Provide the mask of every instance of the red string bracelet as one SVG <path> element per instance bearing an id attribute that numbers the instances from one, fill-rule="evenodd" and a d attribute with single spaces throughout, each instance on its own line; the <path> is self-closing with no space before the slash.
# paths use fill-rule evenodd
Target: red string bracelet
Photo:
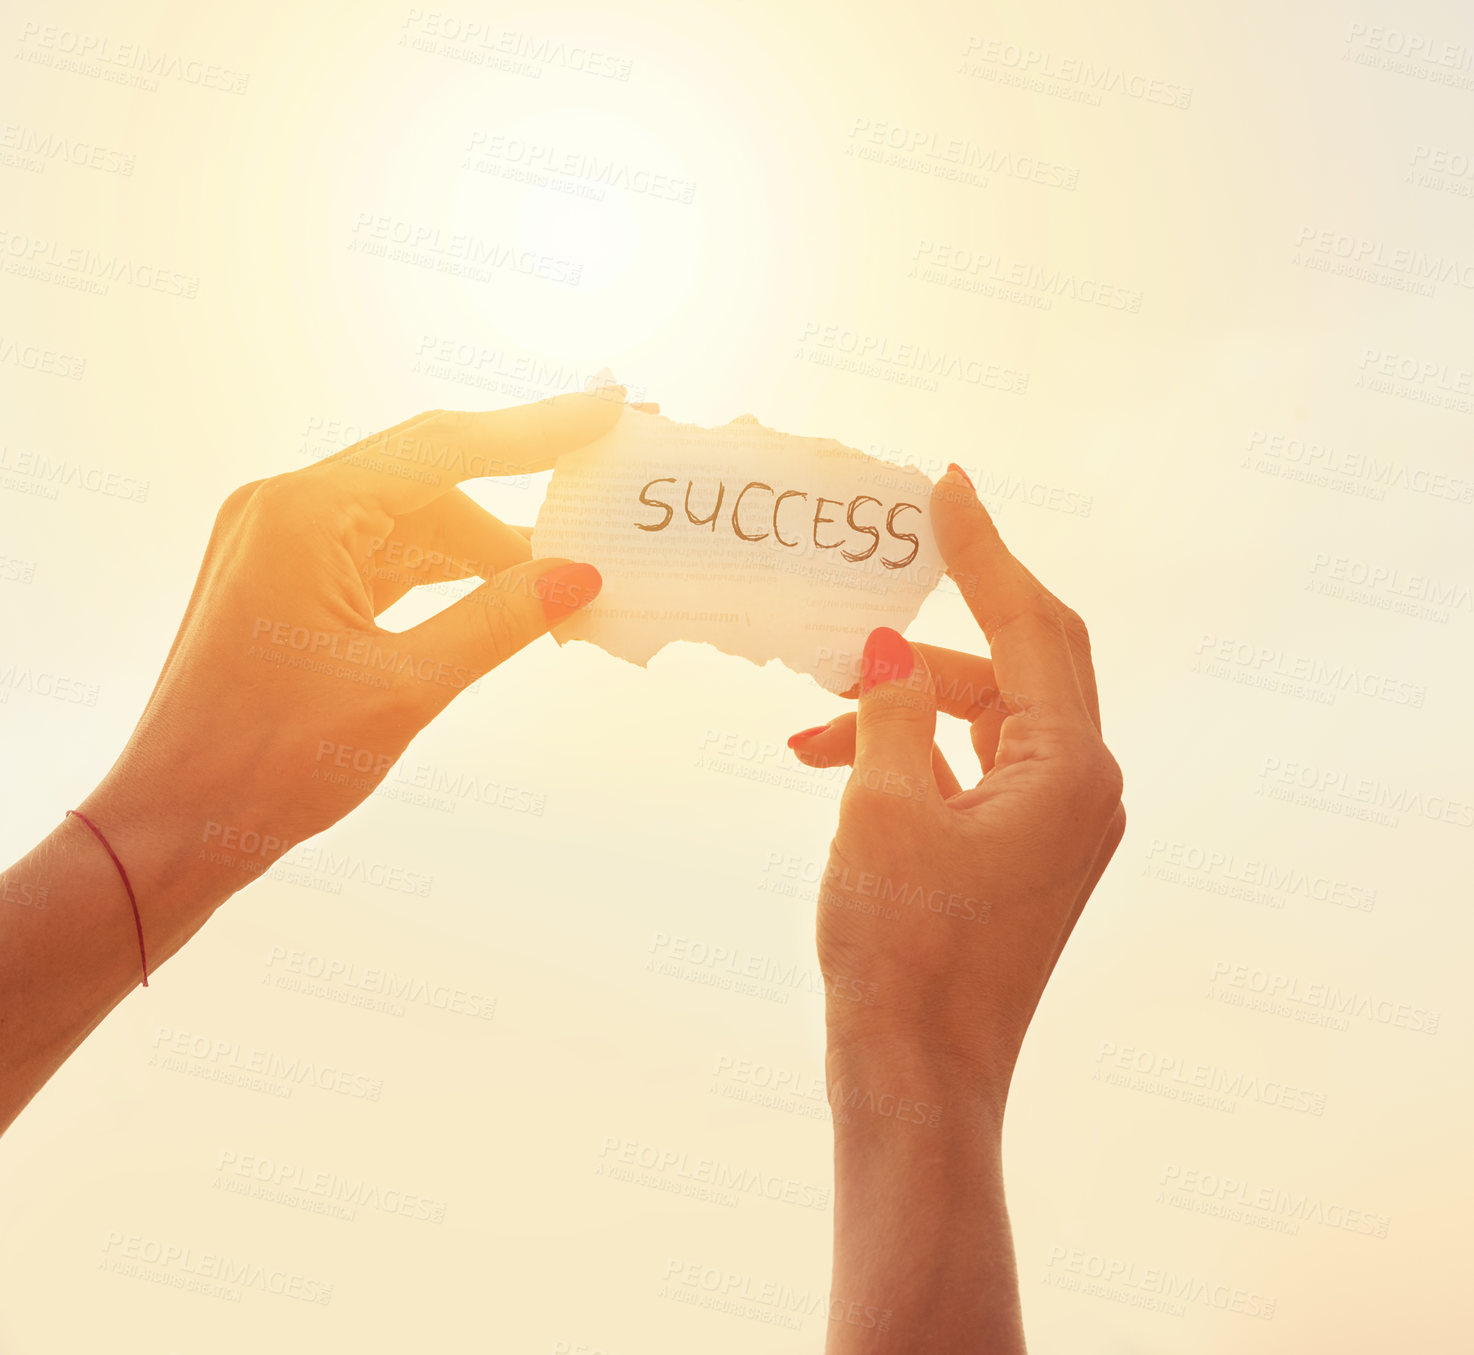
<path id="1" fill-rule="evenodd" d="M 138 939 L 143 970 L 142 986 L 148 986 L 148 967 L 140 912 L 132 886 L 123 864 L 103 834 L 91 820 L 79 810 L 68 810 L 67 815 L 76 817 L 87 826 L 102 844 L 119 872 L 133 910 Z"/>

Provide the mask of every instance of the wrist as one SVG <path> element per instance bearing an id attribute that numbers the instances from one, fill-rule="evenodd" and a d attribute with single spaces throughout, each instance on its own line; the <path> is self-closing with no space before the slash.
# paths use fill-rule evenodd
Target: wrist
<path id="1" fill-rule="evenodd" d="M 164 795 L 150 802 L 109 776 L 78 807 L 103 835 L 125 869 L 137 900 L 151 967 L 179 949 L 242 883 L 212 864 L 187 815 L 172 811 Z M 93 839 L 92 846 L 105 857 L 105 848 Z"/>
<path id="2" fill-rule="evenodd" d="M 835 1248 L 832 1297 L 828 1355 L 875 1355 L 923 1350 L 1023 1352 L 1016 1274 L 1004 1198 L 1001 1127 L 1006 1087 L 956 1051 L 909 1039 L 848 1039 L 836 1045 L 832 1037 L 826 1060 L 834 1118 Z M 899 1113 L 903 1100 L 938 1110 L 920 1122 Z"/>
<path id="3" fill-rule="evenodd" d="M 973 1141 L 996 1144 L 1001 1141 L 1002 1125 L 1013 1061 L 984 1056 L 976 1049 L 894 1032 L 856 1031 L 851 1027 L 836 1028 L 831 1022 L 826 1049 L 826 1079 L 837 1144 L 849 1138 L 879 1137 L 922 1144 L 947 1140 L 959 1134 Z"/>

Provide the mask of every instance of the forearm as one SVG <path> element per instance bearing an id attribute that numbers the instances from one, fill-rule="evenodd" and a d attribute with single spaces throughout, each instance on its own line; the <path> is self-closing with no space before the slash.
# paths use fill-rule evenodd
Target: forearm
<path id="1" fill-rule="evenodd" d="M 830 1054 L 830 1098 L 835 1120 L 835 1243 L 827 1355 L 877 1355 L 924 1350 L 935 1355 L 1015 1355 L 1024 1349 L 1015 1261 L 1004 1195 L 1000 1155 L 1002 1098 L 979 1095 L 972 1080 L 953 1067 L 929 1066 L 924 1055 L 872 1059 Z"/>
<path id="2" fill-rule="evenodd" d="M 101 1020 L 142 980 L 142 962 L 135 916 L 121 878 L 105 848 L 80 820 L 69 816 L 30 853 L 0 875 L 0 1133 L 10 1123 Z M 219 887 L 208 887 L 190 867 L 184 850 L 164 850 L 154 832 L 110 819 L 95 806 L 86 811 L 98 823 L 129 872 L 139 904 L 150 971 L 181 947 L 227 894 Z"/>

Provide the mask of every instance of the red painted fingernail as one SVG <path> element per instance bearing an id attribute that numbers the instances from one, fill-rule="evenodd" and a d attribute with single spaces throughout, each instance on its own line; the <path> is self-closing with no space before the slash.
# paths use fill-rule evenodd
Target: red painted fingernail
<path id="1" fill-rule="evenodd" d="M 968 485 L 971 488 L 976 492 L 975 487 L 964 469 L 959 465 L 955 463 L 949 463 L 949 470 L 954 472 L 960 476 Z"/>
<path id="2" fill-rule="evenodd" d="M 809 728 L 794 734 L 787 741 L 787 746 L 791 749 L 803 742 L 826 730 L 828 725 Z"/>
<path id="3" fill-rule="evenodd" d="M 882 682 L 902 681 L 910 676 L 914 665 L 914 655 L 909 645 L 899 633 L 889 627 L 880 627 L 871 632 L 866 642 L 862 657 L 861 691 L 866 693 Z"/>
<path id="4" fill-rule="evenodd" d="M 597 569 L 587 563 L 570 563 L 552 568 L 535 580 L 532 593 L 541 601 L 549 626 L 554 626 L 593 600 L 602 587 L 602 578 Z"/>

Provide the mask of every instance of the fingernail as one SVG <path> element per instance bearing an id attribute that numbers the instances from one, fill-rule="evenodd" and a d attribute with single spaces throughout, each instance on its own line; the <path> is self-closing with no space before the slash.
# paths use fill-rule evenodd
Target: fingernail
<path id="1" fill-rule="evenodd" d="M 899 633 L 889 627 L 880 627 L 871 632 L 866 642 L 862 656 L 861 692 L 868 692 L 881 682 L 902 681 L 911 675 L 914 664 L 914 656 L 910 647 Z"/>
<path id="2" fill-rule="evenodd" d="M 975 486 L 964 469 L 956 463 L 949 463 L 949 470 L 960 476 L 976 494 Z"/>
<path id="3" fill-rule="evenodd" d="M 810 728 L 794 734 L 787 741 L 787 746 L 791 749 L 796 748 L 800 743 L 804 742 L 818 734 L 823 732 L 829 727 L 825 725 Z"/>
<path id="4" fill-rule="evenodd" d="M 576 562 L 557 566 L 535 579 L 532 592 L 541 602 L 549 626 L 554 626 L 593 600 L 602 587 L 602 578 L 597 569 L 589 564 Z"/>

